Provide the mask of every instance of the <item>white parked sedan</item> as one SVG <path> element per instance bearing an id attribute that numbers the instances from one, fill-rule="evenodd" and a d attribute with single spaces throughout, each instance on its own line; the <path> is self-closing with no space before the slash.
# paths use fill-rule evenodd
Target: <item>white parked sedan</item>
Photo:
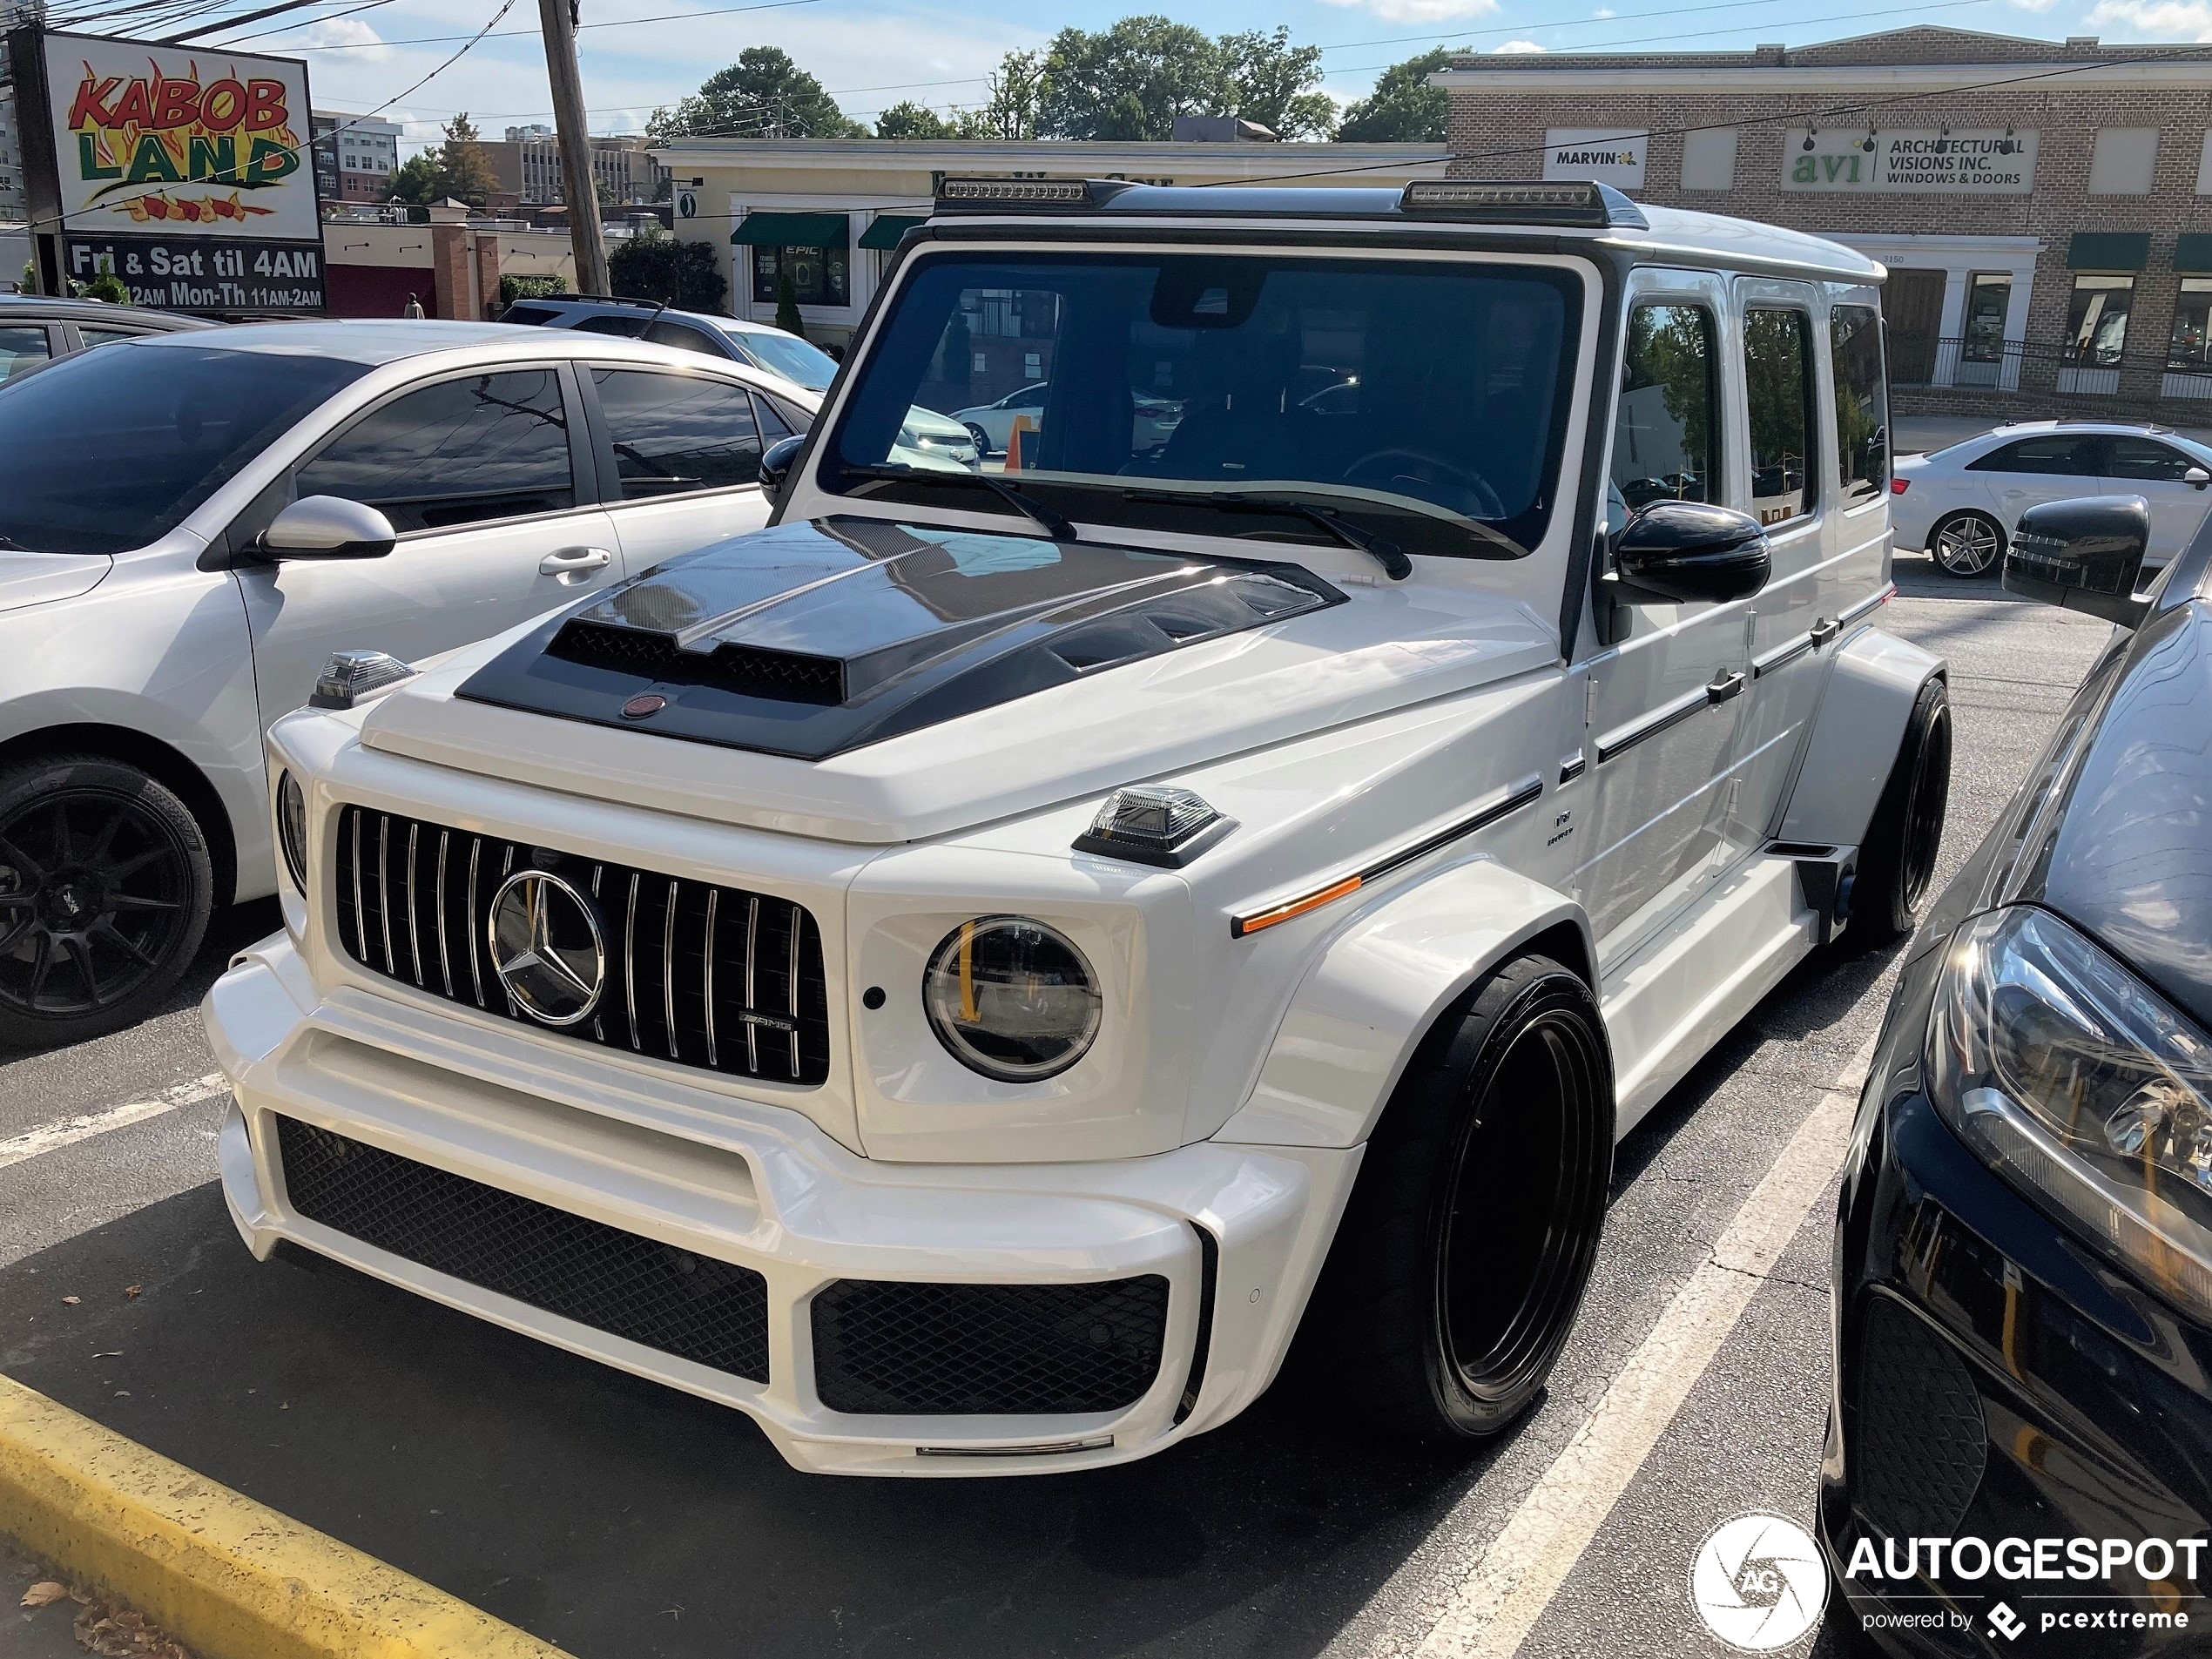
<path id="1" fill-rule="evenodd" d="M 1891 511 L 1898 549 L 1925 549 L 1946 574 L 1975 577 L 1993 570 L 2024 509 L 2039 502 L 2098 495 L 2141 495 L 2151 506 L 2152 536 L 2144 570 L 2161 568 L 2194 536 L 2212 502 L 2212 448 L 2158 428 L 2116 423 L 2038 421 L 2007 424 L 1932 454 L 1900 455 L 1895 464 Z"/>
<path id="2" fill-rule="evenodd" d="M 755 469 L 760 448 L 810 424 L 816 399 L 774 377 L 662 347 L 574 333 L 470 324 L 395 321 L 246 327 L 158 336 L 84 353 L 0 386 L 0 1046 L 71 1041 L 125 1024 L 158 1001 L 192 957 L 214 904 L 268 894 L 276 886 L 261 745 L 264 727 L 307 700 L 331 652 L 368 638 L 412 658 L 469 644 L 701 544 L 759 527 L 766 516 Z"/>

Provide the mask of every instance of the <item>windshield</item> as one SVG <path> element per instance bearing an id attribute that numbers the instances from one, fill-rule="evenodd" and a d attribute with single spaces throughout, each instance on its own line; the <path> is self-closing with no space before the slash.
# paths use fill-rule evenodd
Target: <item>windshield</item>
<path id="1" fill-rule="evenodd" d="M 999 255 L 933 255 L 914 267 L 867 355 L 819 475 L 824 488 L 903 501 L 950 501 L 945 486 L 884 476 L 910 404 L 941 412 L 969 429 L 981 454 L 976 465 L 1081 520 L 1298 542 L 1342 540 L 1283 504 L 1314 506 L 1414 551 L 1512 557 L 1541 541 L 1554 502 L 1580 305 L 1580 280 L 1564 270 L 1467 262 L 1318 260 L 1256 253 Z M 989 511 L 988 492 L 970 488 L 959 505 Z"/>
<path id="2" fill-rule="evenodd" d="M 0 386 L 0 545 L 59 554 L 113 555 L 146 545 L 163 536 L 306 413 L 367 371 L 365 365 L 289 352 L 223 349 L 166 342 L 125 342 L 78 355 Z"/>
<path id="3" fill-rule="evenodd" d="M 768 370 L 813 391 L 825 390 L 836 373 L 837 362 L 826 353 L 804 340 L 785 334 L 748 330 L 739 335 L 744 349 Z"/>

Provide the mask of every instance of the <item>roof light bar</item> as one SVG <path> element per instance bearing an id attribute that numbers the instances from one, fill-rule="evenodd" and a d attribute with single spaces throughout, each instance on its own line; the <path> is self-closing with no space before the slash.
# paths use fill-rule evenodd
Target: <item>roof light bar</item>
<path id="1" fill-rule="evenodd" d="M 942 179 L 935 195 L 939 211 L 1007 207 L 1082 208 L 1097 206 L 1130 186 L 1123 181 L 1077 179 L 1031 179 L 990 177 L 952 177 Z"/>
<path id="2" fill-rule="evenodd" d="M 1647 229 L 1649 224 L 1634 202 L 1613 188 L 1595 181 L 1513 182 L 1462 180 L 1417 180 L 1406 184 L 1401 194 L 1399 211 L 1453 219 L 1490 223 Z"/>

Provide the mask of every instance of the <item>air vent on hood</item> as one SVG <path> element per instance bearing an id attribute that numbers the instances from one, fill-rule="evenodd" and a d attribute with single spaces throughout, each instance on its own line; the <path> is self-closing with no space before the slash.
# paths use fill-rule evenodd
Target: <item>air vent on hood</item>
<path id="1" fill-rule="evenodd" d="M 639 673 L 667 684 L 710 686 L 752 697 L 832 707 L 845 701 L 844 664 L 838 659 L 723 642 L 709 651 L 686 651 L 671 634 L 575 618 L 565 623 L 547 648 L 547 654 L 570 662 Z"/>

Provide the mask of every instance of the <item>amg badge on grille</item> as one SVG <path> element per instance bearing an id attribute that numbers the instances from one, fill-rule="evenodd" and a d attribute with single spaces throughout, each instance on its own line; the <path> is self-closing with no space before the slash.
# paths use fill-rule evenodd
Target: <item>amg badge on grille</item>
<path id="1" fill-rule="evenodd" d="M 561 877 L 534 868 L 516 873 L 502 883 L 493 898 L 489 923 L 490 955 L 496 975 L 517 1005 L 536 1020 L 556 1028 L 575 1024 L 589 1016 L 598 1003 L 605 977 L 605 950 L 598 917 L 594 904 Z"/>

